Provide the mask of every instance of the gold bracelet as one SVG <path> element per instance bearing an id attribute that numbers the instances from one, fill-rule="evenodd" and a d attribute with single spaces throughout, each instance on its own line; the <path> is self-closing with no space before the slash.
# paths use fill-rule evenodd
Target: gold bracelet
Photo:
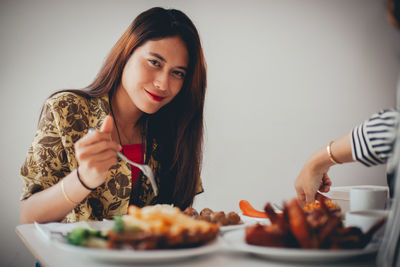
<path id="1" fill-rule="evenodd" d="M 331 151 L 331 146 L 333 143 L 333 141 L 331 141 L 327 146 L 327 150 L 330 161 L 335 164 L 341 164 L 343 163 L 339 161 L 334 158 Z"/>
<path id="2" fill-rule="evenodd" d="M 64 196 L 65 199 L 73 205 L 75 206 L 80 203 L 78 202 L 72 201 L 67 195 L 64 188 L 64 178 L 61 182 L 61 186 L 62 192 Z"/>

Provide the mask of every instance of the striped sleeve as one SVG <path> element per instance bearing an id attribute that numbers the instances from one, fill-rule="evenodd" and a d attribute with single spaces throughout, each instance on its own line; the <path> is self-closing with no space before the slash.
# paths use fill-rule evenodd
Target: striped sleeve
<path id="1" fill-rule="evenodd" d="M 399 119 L 399 112 L 393 109 L 384 110 L 371 116 L 371 117 L 360 125 L 355 127 L 352 132 L 352 140 L 351 140 L 353 160 L 357 161 L 367 166 L 371 166 L 385 163 L 390 156 L 391 155 L 395 138 L 395 132 Z"/>

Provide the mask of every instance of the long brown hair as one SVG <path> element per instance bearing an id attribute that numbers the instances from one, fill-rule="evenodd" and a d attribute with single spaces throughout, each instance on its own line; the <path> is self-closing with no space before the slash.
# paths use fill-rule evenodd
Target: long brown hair
<path id="1" fill-rule="evenodd" d="M 146 121 L 147 127 L 145 134 L 149 144 L 154 140 L 158 143 L 157 152 L 154 156 L 160 165 L 160 192 L 158 202 L 173 204 L 183 209 L 192 204 L 200 178 L 202 155 L 203 129 L 203 113 L 206 85 L 206 65 L 199 36 L 196 28 L 190 19 L 182 12 L 178 10 L 154 7 L 138 15 L 114 46 L 105 61 L 94 81 L 86 88 L 79 90 L 68 90 L 87 97 L 98 97 L 107 94 L 112 95 L 120 84 L 124 67 L 130 56 L 136 49 L 147 41 L 175 36 L 179 36 L 184 42 L 189 54 L 189 65 L 182 89 L 172 101 L 154 114 L 144 114 L 140 121 Z"/>
<path id="2" fill-rule="evenodd" d="M 392 25 L 398 29 L 399 27 L 400 29 L 400 1 L 398 0 L 386 0 L 385 3 L 386 3 L 387 11 L 387 18 Z"/>

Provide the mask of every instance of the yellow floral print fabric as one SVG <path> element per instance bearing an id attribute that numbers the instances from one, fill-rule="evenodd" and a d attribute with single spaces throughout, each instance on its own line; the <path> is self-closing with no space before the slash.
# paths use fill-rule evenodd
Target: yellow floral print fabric
<path id="1" fill-rule="evenodd" d="M 33 194 L 55 185 L 64 177 L 76 169 L 77 165 L 74 149 L 74 143 L 86 134 L 89 128 L 99 129 L 105 116 L 110 113 L 108 95 L 96 98 L 87 98 L 71 92 L 62 92 L 53 96 L 46 101 L 34 139 L 20 172 L 23 183 L 21 200 L 27 199 Z M 118 215 L 126 214 L 132 193 L 135 205 L 142 206 L 153 204 L 157 202 L 148 179 L 141 174 L 138 180 L 139 186 L 132 192 L 132 183 L 131 170 L 129 164 L 118 159 L 118 163 L 110 168 L 105 183 L 98 187 L 92 192 L 65 217 L 64 222 L 100 220 Z M 145 160 L 155 172 L 158 185 L 159 183 L 157 175 L 158 165 L 151 156 Z M 157 149 L 157 145 L 154 143 L 147 147 L 153 150 Z M 199 191 L 202 191 L 201 184 L 199 184 Z"/>

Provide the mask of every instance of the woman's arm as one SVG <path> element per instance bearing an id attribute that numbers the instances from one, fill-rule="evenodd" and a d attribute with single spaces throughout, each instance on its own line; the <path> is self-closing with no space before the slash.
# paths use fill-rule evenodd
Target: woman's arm
<path id="1" fill-rule="evenodd" d="M 37 222 L 41 223 L 48 222 L 60 221 L 78 204 L 91 192 L 83 187 L 79 181 L 77 176 L 77 172 L 73 171 L 61 181 L 55 185 L 40 192 L 34 194 L 27 199 L 21 201 L 20 206 L 20 223 L 23 224 Z M 63 183 L 63 189 L 61 183 Z"/>
<path id="2" fill-rule="evenodd" d="M 101 130 L 86 135 L 76 142 L 75 147 L 75 155 L 80 169 L 73 171 L 56 184 L 42 191 L 35 193 L 28 198 L 21 201 L 20 210 L 20 219 L 21 223 L 45 222 L 60 221 L 78 204 L 91 192 L 82 185 L 92 188 L 95 188 L 103 184 L 107 176 L 108 169 L 117 162 L 116 152 L 121 149 L 120 145 L 111 140 L 111 132 L 113 128 L 113 121 L 111 116 L 107 116 L 104 121 Z M 83 183 L 79 182 L 78 173 Z"/>
<path id="3" fill-rule="evenodd" d="M 323 147 L 312 154 L 312 155 L 305 164 L 300 173 L 295 181 L 295 188 L 297 193 L 298 199 L 302 205 L 308 204 L 314 201 L 317 191 L 328 192 L 331 185 L 331 181 L 328 175 L 329 168 L 337 163 L 342 163 L 354 161 L 352 157 L 351 138 L 351 133 L 349 133 L 335 141 L 329 146 Z M 328 152 L 328 147 L 330 151 L 330 156 Z"/>
<path id="4" fill-rule="evenodd" d="M 369 119 L 353 129 L 351 138 L 352 139 L 353 158 L 367 167 L 386 163 L 388 159 L 391 155 L 395 138 L 395 133 L 397 128 L 399 117 L 398 111 L 393 109 L 387 109 L 389 110 L 384 110 L 372 115 Z"/>
<path id="5" fill-rule="evenodd" d="M 399 117 L 398 111 L 393 109 L 384 110 L 372 115 L 369 119 L 353 129 L 353 131 L 333 142 L 330 148 L 333 162 L 330 157 L 326 146 L 315 152 L 306 163 L 295 181 L 295 187 L 300 203 L 304 205 L 313 202 L 317 191 L 328 192 L 330 188 L 331 181 L 327 174 L 330 167 L 335 164 L 334 161 L 342 163 L 357 161 L 367 166 L 371 166 L 386 163 L 387 159 L 391 156 L 395 137 L 395 130 L 398 125 Z"/>

